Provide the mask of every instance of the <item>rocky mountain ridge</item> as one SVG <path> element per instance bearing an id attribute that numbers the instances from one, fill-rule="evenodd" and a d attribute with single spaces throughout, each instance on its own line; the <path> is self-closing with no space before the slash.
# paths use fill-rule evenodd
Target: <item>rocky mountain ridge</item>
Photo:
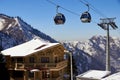
<path id="1" fill-rule="evenodd" d="M 86 67 L 81 67 L 81 65 L 89 66 L 90 67 L 86 68 L 86 70 L 89 69 L 96 69 L 105 70 L 106 58 L 106 36 L 94 36 L 88 40 L 84 41 L 63 42 L 62 44 L 64 45 L 66 49 L 71 50 L 72 50 L 75 61 L 79 63 L 76 63 L 76 67 L 77 66 L 79 70 L 80 70 L 84 70 L 80 68 L 84 68 Z M 112 72 L 115 72 L 120 71 L 120 39 L 118 38 L 114 38 L 110 37 L 110 54 L 111 68 Z M 81 72 L 83 71 L 79 71 Z M 79 55 L 81 56 L 78 56 Z M 86 59 L 83 59 L 84 58 Z"/>
<path id="2" fill-rule="evenodd" d="M 0 36 L 1 36 L 0 40 L 2 44 L 4 50 L 5 49 L 11 47 L 15 45 L 17 45 L 25 42 L 30 40 L 34 38 L 38 38 L 44 41 L 49 42 L 57 42 L 57 41 L 49 36 L 38 30 L 34 28 L 30 25 L 28 24 L 19 17 L 18 16 L 16 17 L 11 17 L 4 14 L 0 14 Z M 9 45 L 12 43 L 14 43 L 14 45 Z M 10 42 L 9 44 L 5 44 L 8 42 Z M 9 39 L 7 38 L 8 36 L 9 38 Z"/>

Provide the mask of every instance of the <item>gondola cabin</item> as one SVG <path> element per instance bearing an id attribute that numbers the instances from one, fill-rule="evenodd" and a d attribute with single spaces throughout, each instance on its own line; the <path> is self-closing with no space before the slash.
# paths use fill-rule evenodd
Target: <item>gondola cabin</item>
<path id="1" fill-rule="evenodd" d="M 61 13 L 57 13 L 55 17 L 54 16 L 54 21 L 56 25 L 63 24 L 64 24 L 66 19 L 65 20 L 65 16 Z"/>
<path id="2" fill-rule="evenodd" d="M 91 21 L 91 17 L 90 12 L 89 14 L 87 10 L 86 12 L 82 13 L 81 17 L 80 18 L 81 22 L 86 23 L 90 23 Z"/>

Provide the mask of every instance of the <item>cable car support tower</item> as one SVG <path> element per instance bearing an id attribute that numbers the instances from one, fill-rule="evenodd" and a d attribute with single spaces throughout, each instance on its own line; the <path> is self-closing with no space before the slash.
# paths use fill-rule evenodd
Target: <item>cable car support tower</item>
<path id="1" fill-rule="evenodd" d="M 101 23 L 98 23 L 98 27 L 99 26 L 103 29 L 107 31 L 107 35 L 106 46 L 106 71 L 111 71 L 110 60 L 110 42 L 109 35 L 110 25 L 111 27 L 111 28 L 115 30 L 116 29 L 118 28 L 114 21 L 114 19 L 117 19 L 115 18 L 104 18 L 99 20 L 101 20 Z"/>

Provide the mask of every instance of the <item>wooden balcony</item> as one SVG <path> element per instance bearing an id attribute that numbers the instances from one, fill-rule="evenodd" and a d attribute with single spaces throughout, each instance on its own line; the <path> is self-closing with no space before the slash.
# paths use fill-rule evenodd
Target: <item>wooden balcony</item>
<path id="1" fill-rule="evenodd" d="M 31 68 L 57 68 L 66 67 L 67 65 L 67 60 L 63 60 L 63 61 L 56 63 L 18 63 L 12 64 L 12 68 L 16 69 L 20 69 Z"/>

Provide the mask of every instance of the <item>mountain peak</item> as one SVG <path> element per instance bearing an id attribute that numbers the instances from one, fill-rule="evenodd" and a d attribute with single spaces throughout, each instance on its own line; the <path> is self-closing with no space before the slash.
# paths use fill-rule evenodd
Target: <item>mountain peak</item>
<path id="1" fill-rule="evenodd" d="M 16 21 L 14 18 L 3 14 L 0 14 L 0 31 L 5 31 L 10 27 L 14 25 L 15 25 Z"/>
<path id="2" fill-rule="evenodd" d="M 7 15 L 1 13 L 0 16 L 1 17 L 3 17 L 6 18 L 4 17 L 9 18 L 14 18 Z"/>
<path id="3" fill-rule="evenodd" d="M 30 40 L 37 37 L 38 38 L 44 41 L 49 42 L 58 42 L 52 38 L 44 33 L 34 28 L 30 25 L 21 19 L 19 16 L 15 17 L 11 17 L 4 14 L 0 14 L 0 31 L 1 33 L 6 35 L 14 39 L 16 43 L 16 44 L 20 44 Z M 10 47 L 12 47 L 11 45 Z"/>

